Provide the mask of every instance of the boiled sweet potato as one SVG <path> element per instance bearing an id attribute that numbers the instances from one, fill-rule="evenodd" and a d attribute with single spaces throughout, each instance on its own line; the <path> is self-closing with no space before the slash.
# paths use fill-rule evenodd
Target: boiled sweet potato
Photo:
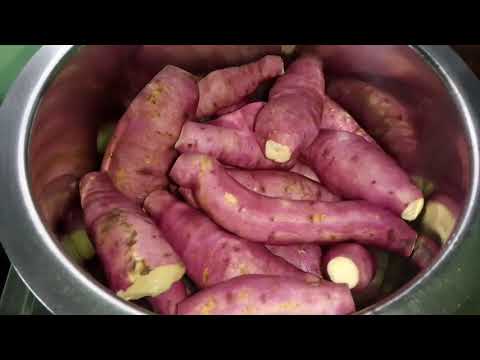
<path id="1" fill-rule="evenodd" d="M 314 142 L 303 154 L 306 161 L 313 168 L 323 184 L 334 193 L 346 199 L 362 199 L 390 210 L 399 215 L 404 219 L 410 221 L 415 220 L 422 210 L 424 203 L 423 194 L 411 181 L 407 173 L 390 157 L 373 144 L 366 141 L 361 137 L 348 132 L 329 130 L 321 130 Z"/>
<path id="2" fill-rule="evenodd" d="M 222 109 L 236 104 L 240 102 L 255 91 L 259 85 L 265 81 L 276 77 L 284 73 L 284 65 L 281 57 L 268 55 L 258 61 L 241 66 L 222 69 L 210 73 L 199 81 L 200 98 L 197 111 L 198 118 L 215 114 Z"/>
<path id="3" fill-rule="evenodd" d="M 328 243 L 352 240 L 379 247 L 407 256 L 411 254 L 417 235 L 407 224 L 388 211 L 364 201 L 349 201 L 331 202 L 290 200 L 278 199 L 260 195 L 242 186 L 230 176 L 217 160 L 207 155 L 195 154 L 182 154 L 175 163 L 170 173 L 172 180 L 182 187 L 191 189 L 199 206 L 218 224 L 234 234 L 253 241 L 274 245 L 284 245 L 306 243 Z"/>
<path id="4" fill-rule="evenodd" d="M 139 206 L 115 189 L 108 175 L 104 173 L 97 172 L 88 174 L 83 177 L 80 184 L 81 201 L 85 216 L 85 222 L 89 233 L 93 241 L 107 277 L 110 288 L 120 297 L 126 300 L 135 300 L 147 297 L 160 297 L 164 299 L 155 299 L 156 304 L 163 303 L 166 307 L 161 309 L 161 313 L 172 313 L 175 304 L 179 299 L 178 293 L 180 285 L 172 286 L 180 281 L 185 272 L 185 267 L 183 263 L 151 219 L 147 217 Z"/>
<path id="5" fill-rule="evenodd" d="M 375 276 L 376 268 L 375 259 L 365 247 L 359 244 L 353 243 L 345 243 L 331 246 L 326 250 L 322 260 L 322 266 L 324 271 L 324 275 L 334 283 L 338 283 L 347 284 L 352 291 L 361 291 L 368 287 Z"/>
<path id="6" fill-rule="evenodd" d="M 157 188 L 165 188 L 168 184 L 167 173 L 176 155 L 174 145 L 177 140 L 184 122 L 194 119 L 198 100 L 198 87 L 192 75 L 174 66 L 168 66 L 158 73 L 153 79 L 132 102 L 127 111 L 120 121 L 105 153 L 102 165 L 102 170 L 108 173 L 117 189 L 129 198 L 140 204 L 149 193 Z"/>
<path id="7" fill-rule="evenodd" d="M 376 141 L 385 151 L 400 161 L 416 157 L 416 153 L 419 141 L 418 132 L 415 126 L 412 118 L 412 114 L 408 111 L 407 106 L 398 99 L 384 90 L 374 85 L 357 79 L 349 78 L 333 79 L 329 84 L 327 90 L 328 95 L 353 115 L 359 123 Z"/>
<path id="8" fill-rule="evenodd" d="M 314 282 L 306 282 L 298 279 L 259 275 L 247 275 L 235 278 L 199 292 L 180 303 L 178 309 L 178 315 L 310 315 L 345 315 L 355 312 L 355 305 L 348 287 L 321 280 Z"/>
<path id="9" fill-rule="evenodd" d="M 208 287 L 238 276 L 250 274 L 278 275 L 303 279 L 315 279 L 311 275 L 304 273 L 280 258 L 272 254 L 262 245 L 247 241 L 225 232 L 199 211 L 177 200 L 171 195 L 164 191 L 155 191 L 146 198 L 144 206 L 146 210 L 154 220 L 168 241 L 186 264 L 188 275 L 197 286 L 201 288 Z"/>
<path id="10" fill-rule="evenodd" d="M 301 152 L 313 142 L 318 131 L 318 123 L 322 117 L 323 107 L 323 97 L 325 85 L 323 73 L 323 65 L 320 59 L 307 55 L 301 57 L 291 64 L 284 75 L 278 79 L 270 91 L 268 103 L 258 114 L 255 125 L 255 134 L 262 150 L 267 159 L 280 163 L 290 163 L 294 164 Z"/>
<path id="11" fill-rule="evenodd" d="M 265 158 L 258 144 L 252 131 L 247 128 L 254 123 L 258 111 L 263 107 L 263 103 L 257 102 L 246 106 L 232 113 L 225 115 L 220 118 L 209 123 L 187 122 L 184 125 L 175 147 L 176 150 L 182 153 L 201 153 L 213 156 L 224 164 L 247 169 L 268 169 L 281 168 L 282 166 Z"/>

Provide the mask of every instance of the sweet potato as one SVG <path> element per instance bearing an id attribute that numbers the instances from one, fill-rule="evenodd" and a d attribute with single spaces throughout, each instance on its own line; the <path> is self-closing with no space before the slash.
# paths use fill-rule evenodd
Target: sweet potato
<path id="1" fill-rule="evenodd" d="M 377 246 L 407 256 L 411 254 L 417 235 L 407 224 L 388 211 L 364 201 L 348 201 L 332 202 L 289 200 L 272 198 L 260 195 L 242 186 L 229 175 L 217 160 L 206 155 L 196 154 L 182 154 L 175 163 L 170 173 L 172 180 L 182 187 L 188 188 L 193 191 L 197 204 L 218 224 L 232 233 L 252 241 L 274 245 L 285 245 L 305 243 L 316 243 L 320 244 L 351 240 L 355 240 L 368 245 Z"/>
<path id="2" fill-rule="evenodd" d="M 441 249 L 440 245 L 431 237 L 424 234 L 420 234 L 418 238 L 413 252 L 410 258 L 415 265 L 421 270 L 426 268 L 429 266 L 439 253 Z"/>
<path id="3" fill-rule="evenodd" d="M 319 200 L 327 202 L 340 201 L 339 197 L 335 195 L 318 183 L 296 173 L 278 170 L 244 170 L 232 168 L 233 169 L 226 169 L 227 173 L 234 179 L 242 185 L 255 192 L 270 197 L 295 200 Z"/>
<path id="4" fill-rule="evenodd" d="M 279 163 L 294 163 L 302 151 L 312 143 L 318 131 L 318 123 L 322 117 L 324 88 L 323 63 L 315 57 L 306 55 L 301 57 L 290 65 L 284 75 L 278 79 L 269 94 L 269 101 L 257 116 L 255 126 L 255 135 L 266 158 Z"/>
<path id="5" fill-rule="evenodd" d="M 291 172 L 299 174 L 312 180 L 320 183 L 320 180 L 313 170 L 307 165 L 300 161 L 298 161 L 290 170 Z"/>
<path id="6" fill-rule="evenodd" d="M 299 245 L 287 245 L 283 246 L 271 245 L 266 245 L 267 249 L 275 255 L 280 257 L 302 271 L 316 275 L 321 277 L 321 262 L 322 252 L 321 247 L 315 244 L 301 244 Z"/>
<path id="7" fill-rule="evenodd" d="M 439 193 L 435 193 L 427 202 L 424 213 L 421 220 L 421 225 L 425 232 L 434 234 L 439 237 L 442 243 L 446 243 L 455 229 L 456 224 L 461 212 L 461 208 L 457 201 L 447 194 Z"/>
<path id="8" fill-rule="evenodd" d="M 151 219 L 147 217 L 142 208 L 115 189 L 110 179 L 106 173 L 87 173 L 80 182 L 81 201 L 85 216 L 85 221 L 88 231 L 92 238 L 106 274 L 110 288 L 120 297 L 126 300 L 135 300 L 147 297 L 163 297 L 165 301 L 156 299 L 168 305 L 161 313 L 171 313 L 173 307 L 172 302 L 178 301 L 178 287 L 171 286 L 180 281 L 185 272 L 185 266 Z"/>
<path id="9" fill-rule="evenodd" d="M 390 210 L 399 215 L 404 219 L 410 221 L 415 220 L 422 210 L 424 203 L 423 194 L 411 181 L 407 173 L 390 157 L 374 145 L 366 141 L 360 136 L 343 131 L 321 130 L 314 142 L 303 154 L 306 161 L 313 168 L 323 184 L 335 194 L 347 199 L 362 199 Z"/>
<path id="10" fill-rule="evenodd" d="M 327 90 L 328 95 L 348 111 L 360 124 L 377 142 L 386 152 L 395 157 L 398 161 L 407 160 L 416 156 L 419 141 L 417 128 L 416 130 L 412 117 L 407 108 L 401 101 L 385 91 L 373 85 L 360 80 L 349 78 L 335 79 L 329 83 Z"/>
<path id="11" fill-rule="evenodd" d="M 102 165 L 102 170 L 108 173 L 117 189 L 129 198 L 140 204 L 151 191 L 157 188 L 165 188 L 168 184 L 167 173 L 176 155 L 174 148 L 182 127 L 185 121 L 193 120 L 198 102 L 198 87 L 191 74 L 173 66 L 167 66 L 158 74 L 152 80 L 133 101 L 119 123 L 105 153 Z"/>
<path id="12" fill-rule="evenodd" d="M 258 112 L 263 105 L 262 103 L 253 103 L 233 113 L 228 114 L 210 123 L 186 122 L 184 125 L 175 147 L 176 150 L 182 153 L 200 153 L 209 155 L 214 157 L 224 164 L 247 169 L 269 169 L 280 168 L 283 166 L 265 158 L 257 142 L 253 132 L 243 127 L 242 122 L 248 125 L 253 123 Z"/>
<path id="13" fill-rule="evenodd" d="M 360 136 L 364 138 L 367 142 L 375 143 L 375 141 L 365 130 L 361 128 L 353 117 L 339 105 L 334 101 L 327 96 L 324 97 L 322 118 L 318 128 L 322 129 L 326 129 L 344 131 L 350 132 Z"/>
<path id="14" fill-rule="evenodd" d="M 344 243 L 331 246 L 326 250 L 322 260 L 322 264 L 324 275 L 333 282 L 347 284 L 352 291 L 361 291 L 368 287 L 375 275 L 376 269 L 375 259 L 365 247 L 359 244 L 353 243 Z"/>
<path id="15" fill-rule="evenodd" d="M 236 104 L 240 102 L 255 91 L 259 85 L 265 81 L 276 77 L 284 73 L 284 66 L 282 58 L 278 56 L 267 55 L 258 61 L 241 66 L 222 69 L 214 71 L 210 73 L 199 81 L 200 98 L 197 111 L 198 118 L 215 114 L 222 109 Z"/>
<path id="16" fill-rule="evenodd" d="M 195 284 L 201 288 L 208 287 L 238 276 L 249 274 L 258 274 L 294 277 L 301 279 L 313 279 L 316 278 L 299 270 L 282 259 L 270 253 L 264 246 L 241 239 L 222 230 L 207 217 L 199 211 L 177 200 L 167 192 L 159 190 L 152 193 L 146 198 L 144 206 L 147 211 L 161 230 L 168 241 L 183 260 L 186 265 L 188 275 Z"/>
<path id="17" fill-rule="evenodd" d="M 251 275 L 245 275 L 222 283 L 193 295 L 179 304 L 177 314 L 182 315 L 295 315 L 345 315 L 355 312 L 355 306 L 350 292 L 346 286 L 335 284 L 321 280 L 314 282 L 307 282 L 292 278 L 285 278 L 273 276 Z"/>

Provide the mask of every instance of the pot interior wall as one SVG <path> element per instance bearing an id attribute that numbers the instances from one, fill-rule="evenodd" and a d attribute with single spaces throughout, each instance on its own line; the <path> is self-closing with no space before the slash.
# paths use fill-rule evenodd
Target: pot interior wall
<path id="1" fill-rule="evenodd" d="M 46 227 L 55 235 L 62 231 L 58 227 L 59 218 L 73 206 L 78 205 L 78 192 L 75 184 L 82 175 L 99 167 L 101 158 L 96 151 L 96 134 L 99 126 L 106 121 L 118 120 L 136 93 L 166 64 L 176 65 L 200 75 L 216 68 L 237 65 L 238 61 L 228 57 L 223 46 L 84 46 L 74 50 L 52 79 L 39 104 L 31 134 L 28 162 L 31 188 L 38 210 L 44 219 Z M 435 69 L 416 49 L 405 46 L 320 46 L 297 46 L 296 53 L 313 52 L 325 60 L 327 80 L 332 77 L 347 75 L 366 80 L 388 90 L 407 104 L 414 117 L 418 133 L 418 146 L 413 156 L 398 159 L 410 173 L 430 179 L 443 192 L 447 192 L 463 205 L 470 185 L 470 151 L 462 121 L 462 115 Z M 238 49 L 243 63 L 256 59 L 267 53 L 279 53 L 280 46 L 227 46 Z"/>

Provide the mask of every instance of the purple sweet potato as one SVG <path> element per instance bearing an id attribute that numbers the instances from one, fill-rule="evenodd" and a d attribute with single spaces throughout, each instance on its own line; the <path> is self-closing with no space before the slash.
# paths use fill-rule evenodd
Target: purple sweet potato
<path id="1" fill-rule="evenodd" d="M 347 287 L 321 280 L 314 282 L 307 282 L 292 278 L 285 278 L 273 276 L 253 275 L 246 275 L 222 283 L 208 289 L 203 290 L 180 303 L 178 307 L 178 315 L 342 315 L 351 314 L 356 310 L 351 293 Z"/>
<path id="2" fill-rule="evenodd" d="M 175 303 L 179 301 L 178 286 L 172 287 L 176 283 L 182 284 L 181 279 L 185 272 L 185 267 L 183 263 L 151 219 L 145 214 L 140 206 L 116 190 L 108 175 L 104 173 L 97 172 L 88 174 L 83 177 L 80 184 L 81 201 L 85 216 L 85 222 L 89 233 L 93 241 L 107 277 L 110 288 L 120 297 L 126 300 L 136 300 L 146 297 L 162 297 L 163 299 L 155 299 L 156 304 L 163 303 L 166 307 L 160 311 L 166 314 L 172 313 Z"/>
<path id="3" fill-rule="evenodd" d="M 249 240 L 272 245 L 285 245 L 307 243 L 316 243 L 321 244 L 352 240 L 379 247 L 407 256 L 411 254 L 417 235 L 405 222 L 388 211 L 364 201 L 353 201 L 327 202 L 276 199 L 258 194 L 242 186 L 230 176 L 217 160 L 206 155 L 196 154 L 182 154 L 175 163 L 170 173 L 172 180 L 182 187 L 191 189 L 199 206 L 218 224 L 230 232 Z"/>
<path id="4" fill-rule="evenodd" d="M 262 245 L 247 241 L 226 232 L 221 229 L 206 216 L 199 211 L 177 200 L 167 192 L 159 190 L 152 193 L 145 200 L 145 208 L 165 236 L 168 241 L 183 260 L 186 265 L 188 275 L 197 286 L 201 288 L 208 287 L 238 276 L 250 274 L 279 275 L 277 276 L 295 277 L 299 279 L 314 279 L 316 278 L 299 270 L 282 259 L 272 254 Z"/>
<path id="5" fill-rule="evenodd" d="M 407 108 L 401 101 L 385 91 L 373 85 L 360 80 L 349 78 L 335 79 L 329 83 L 327 90 L 328 95 L 354 116 L 359 123 L 376 141 L 386 152 L 393 156 L 398 160 L 406 160 L 416 156 L 419 140 L 418 135 L 418 131 L 414 125 L 412 117 Z"/>
<path id="6" fill-rule="evenodd" d="M 439 237 L 442 243 L 446 243 L 455 229 L 456 223 L 461 213 L 461 209 L 459 204 L 452 196 L 442 193 L 435 193 L 427 202 L 424 213 L 421 220 L 422 227 L 426 232 L 431 233 Z"/>
<path id="7" fill-rule="evenodd" d="M 287 245 L 283 246 L 271 245 L 266 245 L 267 249 L 275 255 L 280 257 L 304 272 L 310 273 L 321 277 L 321 263 L 322 251 L 319 245 L 313 244 L 301 244 L 299 245 Z"/>
<path id="8" fill-rule="evenodd" d="M 284 66 L 282 58 L 278 56 L 267 55 L 258 61 L 241 66 L 222 69 L 214 71 L 199 81 L 200 98 L 197 111 L 198 118 L 215 114 L 222 109 L 236 104 L 240 102 L 255 91 L 259 85 L 265 81 L 276 77 L 284 73 Z"/>
<path id="9" fill-rule="evenodd" d="M 390 210 L 399 215 L 404 219 L 410 221 L 415 220 L 422 210 L 424 203 L 423 194 L 411 181 L 407 173 L 389 156 L 375 145 L 366 141 L 362 137 L 348 132 L 329 130 L 321 130 L 314 142 L 303 154 L 305 161 L 313 168 L 323 184 L 335 194 L 347 199 L 362 199 Z"/>
<path id="10" fill-rule="evenodd" d="M 313 170 L 312 168 L 300 161 L 297 161 L 293 168 L 290 169 L 291 172 L 299 174 L 312 180 L 320 183 L 320 180 Z"/>
<path id="11" fill-rule="evenodd" d="M 141 92 L 130 105 L 127 111 L 121 119 L 105 153 L 102 165 L 102 170 L 108 173 L 117 189 L 129 198 L 140 204 L 149 193 L 157 188 L 165 188 L 168 184 L 167 173 L 176 155 L 174 145 L 177 140 L 184 122 L 194 119 L 199 96 L 197 84 L 191 74 L 173 66 L 168 66 L 158 73 L 153 79 Z"/>
<path id="12" fill-rule="evenodd" d="M 312 143 L 318 131 L 318 123 L 322 119 L 324 86 L 323 65 L 320 59 L 308 55 L 301 57 L 290 65 L 285 74 L 276 81 L 269 94 L 269 101 L 257 116 L 255 126 L 255 133 L 259 144 L 266 158 L 279 163 L 287 163 L 292 162 L 292 166 L 302 151 Z"/>
<path id="13" fill-rule="evenodd" d="M 417 267 L 422 270 L 428 267 L 433 261 L 439 253 L 441 249 L 441 245 L 431 237 L 424 234 L 420 234 L 418 238 L 413 252 L 410 258 Z"/>
<path id="14" fill-rule="evenodd" d="M 255 117 L 260 109 L 264 105 L 261 103 L 253 103 L 233 113 L 225 115 L 210 123 L 186 122 L 184 125 L 175 147 L 176 150 L 182 153 L 200 153 L 209 155 L 214 157 L 224 164 L 247 169 L 269 169 L 280 168 L 283 166 L 265 158 L 257 142 L 254 133 L 247 128 L 255 121 Z M 242 126 L 243 122 L 247 127 Z"/>
<path id="15" fill-rule="evenodd" d="M 339 105 L 334 101 L 327 96 L 324 96 L 324 103 L 322 117 L 319 127 L 321 129 L 326 129 L 344 131 L 350 132 L 360 136 L 364 138 L 367 142 L 375 143 L 375 140 L 371 136 L 367 134 L 365 130 L 361 128 L 353 117 Z"/>
<path id="16" fill-rule="evenodd" d="M 326 250 L 322 259 L 323 270 L 325 277 L 336 283 L 347 284 L 352 291 L 361 291 L 365 289 L 369 286 L 375 275 L 376 270 L 375 259 L 365 247 L 359 244 L 353 243 L 345 243 L 343 244 L 337 244 L 330 247 Z"/>
<path id="17" fill-rule="evenodd" d="M 294 200 L 318 200 L 328 202 L 338 201 L 341 199 L 329 191 L 320 184 L 296 173 L 279 170 L 244 170 L 232 168 L 233 169 L 226 169 L 227 173 L 234 179 L 242 185 L 255 192 L 269 197 Z"/>

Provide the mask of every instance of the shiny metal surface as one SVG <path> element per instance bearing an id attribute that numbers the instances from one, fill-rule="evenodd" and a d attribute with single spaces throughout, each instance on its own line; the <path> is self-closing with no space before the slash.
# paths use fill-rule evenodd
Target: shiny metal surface
<path id="1" fill-rule="evenodd" d="M 95 134 L 100 123 L 119 117 L 135 93 L 166 63 L 178 59 L 178 64 L 198 73 L 211 70 L 213 64 L 201 54 L 190 54 L 185 48 L 126 46 L 89 46 L 80 48 L 65 46 L 44 46 L 23 71 L 9 93 L 0 111 L 0 125 L 2 137 L 0 148 L 1 189 L 4 201 L 0 208 L 0 223 L 4 232 L 2 243 L 21 276 L 44 305 L 56 314 L 137 314 L 146 313 L 143 309 L 119 300 L 83 269 L 73 264 L 62 252 L 55 237 L 55 226 L 62 207 L 77 199 L 58 195 L 68 190 L 60 179 L 66 175 L 77 178 L 99 165 L 95 148 Z M 387 88 L 405 101 L 413 112 L 420 132 L 420 146 L 415 157 L 400 159 L 403 165 L 412 173 L 429 177 L 440 187 L 456 198 L 464 207 L 462 218 L 438 261 L 399 290 L 379 303 L 361 312 L 367 314 L 407 314 L 473 312 L 475 304 L 480 304 L 480 283 L 476 279 L 480 266 L 476 258 L 480 253 L 479 183 L 479 145 L 480 85 L 475 76 L 448 46 L 347 46 L 299 46 L 300 51 L 314 51 L 325 60 L 328 71 L 333 74 L 352 74 Z M 228 58 L 222 65 L 230 65 Z"/>

